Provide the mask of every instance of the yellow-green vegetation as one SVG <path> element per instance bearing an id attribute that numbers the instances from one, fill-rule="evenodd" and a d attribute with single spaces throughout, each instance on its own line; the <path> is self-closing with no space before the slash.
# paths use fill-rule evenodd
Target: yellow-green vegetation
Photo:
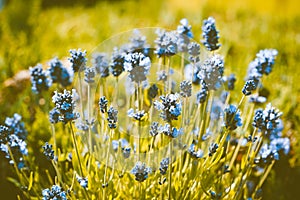
<path id="1" fill-rule="evenodd" d="M 32 0 L 26 1 L 10 0 L 5 2 L 0 12 L 0 124 L 4 125 L 5 119 L 17 112 L 21 115 L 28 133 L 27 140 L 28 155 L 25 169 L 19 171 L 18 166 L 10 165 L 4 155 L 1 154 L 0 181 L 1 194 L 6 195 L 8 200 L 20 195 L 20 199 L 41 198 L 42 190 L 56 184 L 62 186 L 68 197 L 84 199 L 118 198 L 123 199 L 163 198 L 188 199 L 208 199 L 213 198 L 238 199 L 247 197 L 269 199 L 295 199 L 297 194 L 295 187 L 300 176 L 299 119 L 300 87 L 298 83 L 300 72 L 298 65 L 300 46 L 300 6 L 297 0 L 289 0 L 282 2 L 272 0 L 260 1 L 256 0 L 202 1 L 193 0 L 184 2 L 179 0 L 127 1 L 58 1 Z M 150 122 L 155 113 L 152 103 L 160 98 L 147 100 L 146 90 L 139 89 L 140 85 L 136 83 L 136 94 L 132 95 L 119 116 L 117 129 L 107 128 L 111 122 L 105 119 L 110 117 L 107 112 L 101 113 L 96 101 L 92 103 L 78 90 L 79 94 L 90 107 L 84 107 L 87 120 L 91 121 L 92 110 L 98 110 L 95 126 L 101 138 L 91 136 L 92 125 L 88 124 L 86 135 L 82 137 L 75 136 L 76 127 L 71 122 L 53 125 L 49 121 L 49 111 L 55 106 L 51 100 L 55 89 L 63 93 L 63 87 L 54 85 L 50 90 L 35 94 L 31 90 L 29 68 L 41 63 L 45 65 L 55 56 L 67 63 L 70 49 L 86 49 L 89 58 L 105 40 L 119 34 L 136 28 L 159 27 L 169 30 L 176 28 L 182 18 L 186 18 L 192 26 L 195 41 L 201 43 L 203 19 L 214 16 L 219 31 L 221 47 L 218 53 L 225 57 L 225 76 L 235 73 L 237 79 L 234 92 L 230 93 L 230 103 L 237 105 L 242 96 L 242 104 L 237 106 L 242 112 L 241 116 L 246 118 L 249 113 L 252 121 L 254 109 L 267 105 L 252 106 L 241 92 L 247 75 L 247 68 L 259 50 L 268 48 L 277 49 L 278 53 L 271 75 L 262 77 L 263 88 L 260 92 L 274 106 L 283 112 L 282 118 L 284 126 L 283 135 L 291 140 L 291 149 L 289 154 L 265 167 L 263 172 L 252 169 L 261 143 L 249 142 L 241 148 L 241 139 L 235 144 L 231 144 L 225 139 L 228 134 L 239 139 L 248 136 L 263 138 L 256 129 L 251 128 L 251 122 L 246 122 L 235 131 L 220 125 L 215 132 L 221 133 L 209 141 L 219 144 L 216 153 L 201 141 L 194 146 L 205 151 L 195 159 L 188 152 L 191 142 L 199 138 L 184 137 L 187 146 L 179 157 L 173 157 L 168 154 L 181 144 L 167 144 L 170 139 L 165 132 L 156 138 L 136 139 L 127 138 L 131 144 L 136 143 L 137 152 L 146 151 L 151 152 L 165 146 L 167 151 L 158 156 L 157 165 L 166 154 L 174 162 L 172 170 L 168 169 L 165 175 L 160 175 L 158 167 L 145 182 L 138 182 L 130 171 L 137 160 L 142 160 L 149 166 L 149 158 L 136 158 L 129 165 L 122 166 L 126 160 L 121 156 L 124 149 L 118 148 L 111 160 L 117 159 L 116 166 L 111 167 L 109 150 L 112 141 L 126 136 L 126 130 L 119 129 L 119 124 L 130 124 L 134 133 L 139 135 L 148 128 L 141 128 Z M 202 106 L 196 107 L 181 97 L 183 105 L 182 114 L 177 121 L 154 118 L 161 124 L 168 124 L 179 129 L 183 125 L 193 123 L 199 124 L 200 137 L 209 121 L 207 115 L 201 126 L 201 121 L 206 110 L 211 112 L 209 100 Z M 117 93 L 114 88 L 116 79 L 112 78 L 107 80 L 107 87 L 102 83 L 93 89 L 97 90 L 95 99 L 105 95 L 109 101 L 108 105 L 118 105 L 115 98 L 126 96 L 123 81 L 119 80 L 120 89 Z M 126 121 L 126 109 L 134 107 L 134 99 L 138 102 L 137 110 L 146 110 L 146 119 Z M 52 144 L 57 161 L 53 158 L 49 161 L 43 153 L 45 142 Z M 169 81 L 165 87 L 159 86 L 160 95 L 166 95 L 171 92 Z M 172 60 L 176 72 L 180 73 L 181 61 L 178 57 Z M 247 185 L 242 175 L 254 182 L 256 187 Z M 208 93 L 208 100 L 218 98 L 219 93 Z M 168 63 L 170 58 L 156 59 L 157 63 Z M 184 122 L 184 116 L 192 116 L 192 122 Z M 83 92 L 89 91 L 88 84 L 82 84 Z M 87 186 L 83 188 L 85 176 L 89 180 Z M 185 131 L 191 131 L 195 128 L 187 125 Z M 82 85 L 75 79 L 77 90 Z M 199 90 L 201 86 L 193 86 L 193 90 Z M 263 193 L 259 194 L 262 183 Z M 153 76 L 157 71 L 149 71 Z M 183 81 L 182 76 L 176 81 Z M 66 87 L 70 90 L 75 85 Z M 223 174 L 227 169 L 232 171 Z M 202 45 L 201 53 L 205 51 Z M 196 111 L 201 111 L 199 116 Z"/>

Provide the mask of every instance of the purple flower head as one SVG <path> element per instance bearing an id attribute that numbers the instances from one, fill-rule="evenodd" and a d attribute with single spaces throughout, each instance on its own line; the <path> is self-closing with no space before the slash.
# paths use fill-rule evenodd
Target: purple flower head
<path id="1" fill-rule="evenodd" d="M 190 155 L 194 158 L 198 159 L 203 157 L 203 154 L 204 156 L 203 150 L 199 149 L 197 152 L 195 145 L 195 144 L 192 143 L 188 149 L 189 150 L 187 150 Z"/>
<path id="2" fill-rule="evenodd" d="M 237 107 L 233 105 L 229 105 L 229 107 L 225 108 L 224 113 L 224 126 L 229 130 L 235 130 L 237 127 L 242 125 L 241 119 L 240 116 L 240 112 L 237 108 Z"/>
<path id="3" fill-rule="evenodd" d="M 65 191 L 63 191 L 61 187 L 57 185 L 53 185 L 50 189 L 48 188 L 43 190 L 42 193 L 42 200 L 67 200 L 67 195 Z"/>
<path id="4" fill-rule="evenodd" d="M 48 160 L 54 160 L 55 156 L 54 155 L 54 150 L 52 149 L 52 145 L 47 142 L 46 142 L 44 146 L 42 146 L 43 150 L 43 154 L 47 157 Z"/>
<path id="5" fill-rule="evenodd" d="M 158 57 L 167 56 L 172 56 L 176 54 L 178 50 L 178 35 L 176 31 L 173 31 L 167 32 L 164 30 L 158 30 L 157 33 L 158 37 L 155 41 L 156 45 L 156 49 L 154 52 Z"/>
<path id="6" fill-rule="evenodd" d="M 56 109 L 60 112 L 59 121 L 63 122 L 65 124 L 78 118 L 79 117 L 79 113 L 75 112 L 75 108 L 76 104 L 75 103 L 75 98 L 76 92 L 73 88 L 72 92 L 65 89 L 63 93 L 58 93 L 56 90 L 54 93 L 52 100 L 55 105 Z"/>
<path id="7" fill-rule="evenodd" d="M 50 77 L 51 77 L 53 83 L 58 83 L 62 85 L 64 87 L 70 85 L 72 82 L 72 76 L 69 72 L 66 67 L 64 67 L 61 61 L 57 58 L 53 58 L 49 63 L 50 68 L 48 69 Z"/>
<path id="8" fill-rule="evenodd" d="M 142 82 L 147 80 L 146 74 L 147 76 L 150 70 L 151 62 L 149 57 L 147 57 L 141 53 L 130 53 L 125 56 L 124 68 L 128 73 L 129 71 L 129 78 L 132 79 L 130 80 L 139 84 Z"/>
<path id="9" fill-rule="evenodd" d="M 278 51 L 274 49 L 263 49 L 265 50 L 261 50 L 256 54 L 256 58 L 249 64 L 248 71 L 248 79 L 250 79 L 254 77 L 259 79 L 260 78 L 261 78 L 263 74 L 269 75 L 271 73 Z"/>
<path id="10" fill-rule="evenodd" d="M 107 112 L 107 107 L 108 101 L 105 96 L 101 96 L 103 97 L 100 97 L 99 102 L 100 111 L 103 113 Z"/>
<path id="11" fill-rule="evenodd" d="M 124 64 L 125 60 L 126 52 L 122 51 L 121 49 L 115 48 L 114 47 L 114 51 L 112 55 L 112 60 L 110 66 L 110 71 L 113 76 L 117 77 L 125 70 L 124 68 Z"/>
<path id="12" fill-rule="evenodd" d="M 252 92 L 252 91 L 256 90 L 256 89 L 258 85 L 259 80 L 255 78 L 252 79 L 248 80 L 247 80 L 242 90 L 242 93 L 247 96 L 251 94 Z"/>
<path id="13" fill-rule="evenodd" d="M 218 42 L 219 38 L 219 35 L 215 25 L 215 20 L 213 17 L 209 17 L 208 19 L 203 21 L 202 32 L 203 32 L 202 35 L 204 39 L 202 42 L 207 49 L 209 51 L 213 51 L 219 49 L 220 45 L 221 46 Z"/>
<path id="14" fill-rule="evenodd" d="M 199 44 L 195 42 L 191 42 L 188 46 L 188 52 L 190 56 L 189 59 L 191 62 L 196 63 L 200 61 L 200 46 Z"/>
<path id="15" fill-rule="evenodd" d="M 137 29 L 136 28 L 133 32 L 133 36 L 130 38 L 130 42 L 129 47 L 131 53 L 141 53 L 145 55 L 145 56 L 149 56 L 150 51 L 150 47 L 148 43 L 147 45 L 146 37 L 140 33 L 141 32 Z"/>
<path id="16" fill-rule="evenodd" d="M 86 55 L 86 50 L 82 51 L 80 50 L 82 49 L 75 50 L 77 49 L 71 49 L 69 52 L 71 57 L 67 59 L 71 62 L 71 65 L 74 72 L 83 71 L 84 71 L 86 64 L 87 60 Z"/>
<path id="17" fill-rule="evenodd" d="M 160 173 L 161 175 L 165 175 L 167 171 L 169 164 L 170 160 L 169 162 L 169 158 L 164 158 L 160 163 L 160 168 L 159 166 Z"/>
<path id="18" fill-rule="evenodd" d="M 275 108 L 269 103 L 265 109 L 266 110 L 260 109 L 256 110 L 255 113 L 254 119 L 252 125 L 257 128 L 262 132 L 266 134 L 267 135 L 269 135 L 276 131 L 280 123 L 280 118 L 282 114 L 279 110 Z"/>
<path id="19" fill-rule="evenodd" d="M 192 83 L 189 81 L 182 81 L 180 84 L 180 91 L 181 89 L 180 95 L 183 97 L 190 97 L 192 94 Z"/>
<path id="20" fill-rule="evenodd" d="M 218 89 L 221 85 L 223 81 L 222 77 L 224 72 L 224 62 L 223 58 L 219 55 L 215 54 L 204 61 L 204 62 L 201 66 L 200 70 L 197 76 L 205 83 L 209 90 L 214 90 Z"/>
<path id="21" fill-rule="evenodd" d="M 52 83 L 51 78 L 50 80 L 47 76 L 47 74 L 43 69 L 41 64 L 39 64 L 34 67 L 29 69 L 30 71 L 31 78 L 32 90 L 35 93 L 40 93 L 40 92 L 48 90 Z"/>
<path id="22" fill-rule="evenodd" d="M 160 96 L 160 100 L 162 101 L 155 101 L 154 104 L 155 108 L 160 111 L 161 111 L 161 113 L 160 115 L 164 120 L 169 122 L 173 120 L 177 120 L 179 115 L 181 114 L 182 106 L 179 97 L 180 97 L 179 94 L 175 93 L 177 94 L 168 94 L 165 96 Z"/>
<path id="23" fill-rule="evenodd" d="M 100 74 L 101 77 L 104 78 L 109 76 L 109 61 L 107 55 L 104 53 L 96 53 L 92 55 L 92 66 L 95 68 L 96 72 L 96 73 Z"/>
<path id="24" fill-rule="evenodd" d="M 135 180 L 140 181 L 138 182 L 142 182 L 145 181 L 148 177 L 149 173 L 153 172 L 152 171 L 150 167 L 147 167 L 145 163 L 137 162 L 133 169 L 132 168 L 131 173 L 135 176 Z"/>
<path id="25" fill-rule="evenodd" d="M 95 79 L 94 79 L 96 75 L 96 71 L 94 67 L 89 67 L 91 68 L 86 68 L 84 71 L 84 78 L 85 82 L 89 83 L 88 84 L 96 82 L 95 81 Z"/>
<path id="26" fill-rule="evenodd" d="M 118 116 L 117 118 L 118 112 L 119 111 L 115 109 L 111 106 L 108 110 L 107 112 L 108 116 L 107 118 L 108 124 L 110 129 L 115 129 L 117 126 Z"/>

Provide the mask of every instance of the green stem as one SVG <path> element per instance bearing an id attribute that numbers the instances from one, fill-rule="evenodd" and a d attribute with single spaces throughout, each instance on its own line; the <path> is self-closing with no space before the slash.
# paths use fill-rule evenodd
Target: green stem
<path id="1" fill-rule="evenodd" d="M 71 131 L 73 142 L 73 143 L 77 157 L 79 165 L 81 178 L 82 177 L 84 177 L 84 175 L 82 167 L 79 153 L 78 148 L 78 147 L 75 135 L 71 122 L 69 124 Z"/>
<path id="2" fill-rule="evenodd" d="M 168 199 L 171 199 L 172 197 L 171 191 L 172 187 L 172 161 L 173 163 L 172 156 L 172 138 L 171 141 L 169 143 L 169 155 L 170 159 L 169 166 L 169 172 L 168 176 L 169 174 L 168 188 L 169 192 L 168 193 Z M 172 127 L 171 125 L 171 129 L 172 131 Z"/>

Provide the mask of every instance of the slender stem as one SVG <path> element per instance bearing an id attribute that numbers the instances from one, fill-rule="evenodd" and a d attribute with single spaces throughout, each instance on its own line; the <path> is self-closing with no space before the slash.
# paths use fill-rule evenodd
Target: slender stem
<path id="1" fill-rule="evenodd" d="M 83 101 L 82 88 L 82 86 L 81 73 L 82 72 L 78 71 L 79 83 L 79 91 L 81 106 L 81 113 L 82 119 L 86 118 L 84 116 Z"/>
<path id="2" fill-rule="evenodd" d="M 169 172 L 168 176 L 169 174 L 168 189 L 169 191 L 168 195 L 168 199 L 171 199 L 172 197 L 171 191 L 172 187 L 172 161 L 173 163 L 172 156 L 172 138 L 171 141 L 169 143 L 169 155 L 170 159 L 169 166 Z M 171 131 L 172 129 L 172 124 L 171 126 Z"/>
<path id="3" fill-rule="evenodd" d="M 181 57 L 181 74 L 182 72 L 181 76 L 182 74 L 182 80 L 184 80 L 184 52 L 182 52 Z"/>
<path id="4" fill-rule="evenodd" d="M 171 74 L 170 75 L 171 63 L 171 59 L 169 56 L 167 60 L 168 61 L 167 70 L 167 82 L 168 86 L 167 93 L 170 94 L 172 90 L 172 80 L 170 76 Z"/>
<path id="5" fill-rule="evenodd" d="M 53 148 L 56 153 L 57 151 L 57 149 L 56 136 L 55 128 L 54 124 L 51 123 L 51 128 L 53 139 Z"/>
<path id="6" fill-rule="evenodd" d="M 56 164 L 54 160 L 51 161 L 51 162 L 55 170 L 59 183 L 62 184 L 63 183 L 61 175 L 58 168 L 57 163 Z"/>
<path id="7" fill-rule="evenodd" d="M 73 143 L 77 157 L 79 165 L 81 176 L 82 178 L 84 174 L 83 171 L 80 158 L 79 154 L 78 147 L 75 135 L 71 122 L 69 124 L 71 131 L 73 142 Z"/>
<path id="8" fill-rule="evenodd" d="M 91 99 L 91 86 L 92 85 L 88 84 L 88 95 L 87 108 L 88 114 L 87 112 L 88 116 L 88 140 L 89 152 L 90 156 L 89 154 L 88 168 L 88 172 L 90 171 L 91 159 L 92 149 L 93 151 L 92 146 L 92 141 L 91 124 L 91 120 L 92 122 L 91 115 L 92 110 L 91 108 L 92 104 Z"/>
<path id="9" fill-rule="evenodd" d="M 266 179 L 272 168 L 275 163 L 275 160 L 272 160 L 272 162 L 268 167 L 263 176 L 260 180 L 257 186 L 256 187 L 255 191 L 253 193 L 253 200 L 256 193 L 261 187 Z"/>
<path id="10" fill-rule="evenodd" d="M 104 174 L 104 178 L 103 183 L 106 184 L 107 169 L 108 165 L 109 157 L 110 147 L 112 135 L 111 133 L 109 136 L 109 142 L 107 146 L 106 157 L 106 161 Z M 112 131 L 113 130 L 110 130 L 110 134 Z"/>

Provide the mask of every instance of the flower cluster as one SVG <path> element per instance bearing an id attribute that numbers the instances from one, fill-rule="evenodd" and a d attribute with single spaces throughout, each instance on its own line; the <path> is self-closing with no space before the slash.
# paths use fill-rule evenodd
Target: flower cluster
<path id="1" fill-rule="evenodd" d="M 227 84 L 228 90 L 234 90 L 235 82 L 236 82 L 236 78 L 234 74 L 230 74 L 227 79 Z"/>
<path id="2" fill-rule="evenodd" d="M 146 76 L 149 72 L 151 64 L 150 58 L 148 57 L 147 57 L 141 53 L 130 53 L 125 56 L 124 67 L 124 69 L 129 72 L 129 77 L 132 81 L 137 83 L 138 84 L 139 84 L 144 81 L 147 80 Z"/>
<path id="3" fill-rule="evenodd" d="M 205 82 L 205 83 L 209 90 L 214 90 L 218 89 L 221 85 L 223 81 L 222 77 L 224 72 L 224 61 L 222 57 L 220 55 L 216 54 L 212 56 L 208 58 L 207 58 L 201 66 L 200 71 L 198 74 L 199 79 Z"/>
<path id="4" fill-rule="evenodd" d="M 252 92 L 252 91 L 256 90 L 256 89 L 258 85 L 258 79 L 254 78 L 252 79 L 251 79 L 247 81 L 246 82 L 242 90 L 242 93 L 246 96 L 250 95 Z"/>
<path id="5" fill-rule="evenodd" d="M 167 32 L 163 30 L 158 30 L 157 33 L 158 37 L 155 41 L 156 45 L 155 55 L 156 53 L 158 57 L 168 56 L 172 56 L 176 54 L 178 50 L 178 36 L 176 32 L 177 31 L 173 31 Z"/>
<path id="6" fill-rule="evenodd" d="M 68 52 L 70 52 L 70 56 L 72 57 L 68 58 L 72 65 L 72 68 L 74 72 L 82 71 L 86 68 L 85 67 L 87 60 L 86 55 L 86 51 L 81 51 L 81 49 L 75 50 L 77 49 L 72 49 Z"/>
<path id="7" fill-rule="evenodd" d="M 208 88 L 204 82 L 203 81 L 201 89 L 196 95 L 196 103 L 199 104 L 204 103 L 206 100 L 208 93 Z"/>
<path id="8" fill-rule="evenodd" d="M 187 152 L 194 158 L 198 159 L 203 157 L 204 155 L 204 154 L 203 150 L 200 149 L 197 151 L 194 143 L 192 143 L 188 149 Z"/>
<path id="9" fill-rule="evenodd" d="M 240 113 L 236 106 L 232 105 L 229 105 L 229 107 L 225 108 L 224 112 L 225 114 L 224 119 L 224 123 L 225 127 L 229 130 L 235 130 L 237 127 L 242 125 L 241 119 L 240 117 Z"/>
<path id="10" fill-rule="evenodd" d="M 190 56 L 189 59 L 191 62 L 196 63 L 200 61 L 200 46 L 199 44 L 195 42 L 191 42 L 188 46 L 188 52 Z"/>
<path id="11" fill-rule="evenodd" d="M 178 129 L 174 127 L 171 128 L 170 124 L 166 123 L 168 124 L 162 125 L 159 127 L 159 133 L 162 133 L 172 138 L 177 138 L 178 136 L 183 134 L 183 130 L 182 128 Z"/>
<path id="12" fill-rule="evenodd" d="M 133 33 L 133 37 L 130 38 L 129 51 L 133 53 L 141 53 L 145 55 L 145 56 L 149 56 L 150 50 L 148 43 L 147 45 L 146 37 L 141 34 L 139 30 L 135 29 Z"/>
<path id="13" fill-rule="evenodd" d="M 192 94 L 192 83 L 189 81 L 182 81 L 180 84 L 180 88 L 181 92 L 180 93 L 182 97 L 190 97 Z"/>
<path id="14" fill-rule="evenodd" d="M 134 111 L 135 110 L 131 108 L 131 109 L 128 110 L 127 114 L 130 118 L 134 118 L 132 119 L 139 121 L 143 121 L 146 114 L 144 110 L 139 111 L 138 109 L 135 113 Z"/>
<path id="15" fill-rule="evenodd" d="M 86 177 L 81 177 L 77 175 L 76 177 L 77 181 L 80 185 L 81 187 L 86 188 L 88 187 L 88 178 Z"/>
<path id="16" fill-rule="evenodd" d="M 158 133 L 159 129 L 159 123 L 157 122 L 152 122 L 151 126 L 150 127 L 150 131 L 149 132 L 152 137 L 156 136 L 157 134 L 158 136 L 159 131 Z"/>
<path id="17" fill-rule="evenodd" d="M 96 53 L 92 55 L 92 65 L 95 69 L 98 74 L 100 74 L 101 77 L 104 78 L 109 76 L 109 61 L 106 54 L 102 53 Z"/>
<path id="18" fill-rule="evenodd" d="M 264 50 L 260 50 L 256 55 L 256 58 L 249 64 L 248 71 L 248 76 L 250 79 L 254 77 L 257 78 L 263 77 L 261 76 L 264 74 L 268 75 L 271 73 L 273 66 L 275 62 L 275 59 L 278 53 L 278 51 L 274 49 L 262 49 Z"/>
<path id="19" fill-rule="evenodd" d="M 91 68 L 86 68 L 84 72 L 84 79 L 88 84 L 96 82 L 95 81 L 94 79 L 96 75 L 96 71 L 94 67 L 89 67 Z"/>
<path id="20" fill-rule="evenodd" d="M 169 165 L 170 159 L 168 158 L 164 158 L 160 163 L 160 168 L 159 166 L 160 173 L 161 175 L 165 175 Z"/>
<path id="21" fill-rule="evenodd" d="M 103 97 L 100 97 L 99 102 L 100 111 L 103 113 L 106 113 L 107 111 L 108 100 L 107 100 L 105 96 L 101 96 Z"/>
<path id="22" fill-rule="evenodd" d="M 49 69 L 49 73 L 53 83 L 58 83 L 65 87 L 71 84 L 72 82 L 72 76 L 69 71 L 68 71 L 66 67 L 64 67 L 61 61 L 57 58 L 53 58 L 49 63 L 50 68 Z"/>
<path id="23" fill-rule="evenodd" d="M 124 65 L 126 53 L 121 50 L 117 49 L 119 48 L 114 48 L 114 51 L 112 55 L 112 60 L 110 66 L 111 74 L 116 77 L 120 76 L 124 70 Z"/>
<path id="24" fill-rule="evenodd" d="M 160 96 L 160 98 L 161 102 L 156 100 L 154 103 L 155 108 L 161 112 L 160 116 L 166 121 L 170 122 L 173 120 L 177 120 L 180 114 L 181 114 L 182 106 L 181 102 L 179 101 L 179 97 L 180 97 L 177 93 L 175 94 L 168 94 L 165 96 Z"/>
<path id="25" fill-rule="evenodd" d="M 153 172 L 152 171 L 150 167 L 147 167 L 145 163 L 137 162 L 133 169 L 132 168 L 131 173 L 135 176 L 135 180 L 140 181 L 138 182 L 142 182 L 145 181 L 148 177 L 149 173 Z"/>
<path id="26" fill-rule="evenodd" d="M 43 150 L 44 150 L 43 153 L 47 158 L 49 160 L 54 160 L 55 158 L 54 154 L 54 150 L 52 149 L 52 145 L 47 142 L 46 142 L 44 146 L 42 146 Z"/>
<path id="27" fill-rule="evenodd" d="M 28 155 L 27 145 L 25 141 L 27 137 L 27 132 L 24 126 L 24 124 L 21 120 L 21 116 L 18 114 L 14 114 L 13 118 L 11 118 L 7 117 L 5 121 L 5 125 L 0 125 L 0 151 L 2 151 L 7 159 L 8 159 L 10 164 L 16 164 L 19 169 L 23 168 L 25 165 L 24 156 Z"/>
<path id="28" fill-rule="evenodd" d="M 50 121 L 56 122 L 55 121 L 59 120 L 58 121 L 62 122 L 65 124 L 74 120 L 78 118 L 79 117 L 79 113 L 75 112 L 75 108 L 76 104 L 75 103 L 75 99 L 77 94 L 75 90 L 73 88 L 72 92 L 65 89 L 63 93 L 58 93 L 56 90 L 52 98 L 52 100 L 55 105 L 55 111 L 53 110 L 49 112 L 55 113 L 55 117 L 57 118 L 50 118 Z M 58 112 L 59 112 L 59 116 L 58 117 Z"/>
<path id="29" fill-rule="evenodd" d="M 67 200 L 67 196 L 65 191 L 63 191 L 61 187 L 57 185 L 53 185 L 50 189 L 48 188 L 43 190 L 42 192 L 42 196 L 43 196 L 42 200 Z"/>
<path id="30" fill-rule="evenodd" d="M 209 147 L 209 156 L 211 156 L 215 153 L 216 153 L 217 150 L 219 146 L 217 143 L 211 143 L 211 145 Z"/>
<path id="31" fill-rule="evenodd" d="M 263 133 L 267 135 L 269 135 L 273 133 L 275 131 L 277 131 L 277 127 L 280 122 L 279 121 L 282 114 L 279 110 L 275 108 L 269 103 L 265 109 L 266 110 L 260 109 L 256 110 L 253 122 L 253 126 L 257 128 Z"/>
<path id="32" fill-rule="evenodd" d="M 206 21 L 205 19 L 202 28 L 202 35 L 204 39 L 202 42 L 207 49 L 207 50 L 212 51 L 219 49 L 219 47 L 222 45 L 218 44 L 219 37 L 218 32 L 216 29 L 215 24 L 215 20 L 213 17 L 209 17 Z"/>
<path id="33" fill-rule="evenodd" d="M 115 129 L 117 125 L 116 124 L 118 120 L 117 116 L 118 114 L 118 110 L 113 108 L 112 106 L 108 109 L 107 113 L 108 115 L 107 119 L 109 128 L 114 129 Z"/>
<path id="34" fill-rule="evenodd" d="M 178 51 L 181 52 L 187 52 L 190 41 L 190 38 L 193 38 L 193 34 L 191 30 L 191 25 L 188 24 L 188 20 L 184 18 L 180 20 L 180 25 L 177 26 L 178 42 L 177 41 Z"/>
<path id="35" fill-rule="evenodd" d="M 40 93 L 43 91 L 44 91 L 48 90 L 52 83 L 51 79 L 48 78 L 47 75 L 46 71 L 44 71 L 41 64 L 37 64 L 36 66 L 32 68 L 30 66 L 30 71 L 32 87 L 32 91 L 35 93 Z"/>

